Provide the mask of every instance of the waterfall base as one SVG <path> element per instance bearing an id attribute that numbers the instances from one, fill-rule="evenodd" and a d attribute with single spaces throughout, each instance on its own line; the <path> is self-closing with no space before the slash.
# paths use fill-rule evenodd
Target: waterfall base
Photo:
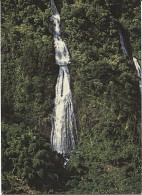
<path id="1" fill-rule="evenodd" d="M 74 135 L 77 128 L 76 126 L 76 122 L 74 113 L 72 100 L 72 96 L 70 88 L 70 79 L 69 72 L 67 66 L 60 66 L 60 68 L 56 86 L 56 91 L 55 106 L 53 116 L 52 127 L 51 138 L 51 142 L 53 149 L 59 153 L 64 154 L 70 154 L 75 148 L 75 140 Z"/>

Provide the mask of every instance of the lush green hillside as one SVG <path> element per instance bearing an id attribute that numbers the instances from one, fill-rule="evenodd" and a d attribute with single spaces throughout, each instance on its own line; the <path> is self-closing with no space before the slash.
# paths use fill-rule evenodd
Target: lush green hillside
<path id="1" fill-rule="evenodd" d="M 6 0 L 2 2 L 2 161 L 3 183 L 3 191 L 7 193 L 39 193 L 43 192 L 50 193 L 78 193 L 95 194 L 99 193 L 106 194 L 112 193 L 125 194 L 140 193 L 140 110 L 140 102 L 139 79 L 132 60 L 133 55 L 140 63 L 140 1 L 135 0 L 131 1 L 125 0 L 121 1 L 93 0 L 76 0 L 68 1 L 54 0 L 57 6 L 61 16 L 61 22 L 62 36 L 69 50 L 71 58 L 71 64 L 68 65 L 70 73 L 75 113 L 77 119 L 79 140 L 76 145 L 76 149 L 72 155 L 66 169 L 63 169 L 63 161 L 62 156 L 52 151 L 49 141 L 51 127 L 52 111 L 54 106 L 55 86 L 58 73 L 58 67 L 55 63 L 54 56 L 54 48 L 53 37 L 49 30 L 52 26 L 49 19 L 52 14 L 49 1 L 43 0 L 31 0 L 27 1 L 23 0 Z M 121 30 L 129 57 L 125 56 L 122 52 L 118 30 Z"/>

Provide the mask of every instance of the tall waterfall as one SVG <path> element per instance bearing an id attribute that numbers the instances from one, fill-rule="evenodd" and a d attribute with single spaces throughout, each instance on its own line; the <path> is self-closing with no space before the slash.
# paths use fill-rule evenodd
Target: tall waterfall
<path id="1" fill-rule="evenodd" d="M 55 97 L 55 101 L 54 103 L 55 105 L 53 113 L 52 129 L 51 134 L 51 142 L 53 150 L 65 155 L 71 153 L 75 148 L 75 133 L 77 128 L 76 125 L 76 121 L 74 113 L 72 98 L 72 96 L 70 86 L 70 78 L 69 71 L 67 65 L 69 62 L 70 64 L 70 58 L 68 50 L 65 44 L 60 35 L 61 35 L 60 28 L 60 16 L 56 7 L 54 0 L 50 0 L 53 13 L 53 14 L 50 19 L 53 23 L 54 27 L 53 32 L 54 38 L 55 56 L 56 64 L 59 65 L 59 74 L 57 80 L 56 88 L 55 93 L 56 93 Z"/>

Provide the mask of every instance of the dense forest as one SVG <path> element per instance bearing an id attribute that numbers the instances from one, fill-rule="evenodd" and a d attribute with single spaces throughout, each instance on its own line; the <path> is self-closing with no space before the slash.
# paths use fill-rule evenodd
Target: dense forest
<path id="1" fill-rule="evenodd" d="M 52 26 L 50 19 L 52 12 L 49 0 L 3 0 L 2 5 L 2 103 L 2 190 L 4 194 L 36 194 L 40 193 L 55 194 L 115 194 L 138 194 L 141 190 L 141 171 L 140 148 L 141 144 L 140 133 L 140 124 L 141 120 L 140 111 L 140 100 L 139 79 L 133 61 L 134 56 L 140 64 L 140 0 L 134 0 L 54 0 L 61 17 L 61 25 L 62 37 L 68 48 L 71 58 L 71 62 L 68 66 L 71 79 L 71 87 L 77 124 L 78 138 L 76 142 L 76 147 L 64 169 L 63 165 L 64 159 L 62 155 L 52 150 L 50 142 L 51 126 L 53 115 L 55 92 L 55 87 L 59 68 L 55 63 L 55 53 L 53 36 L 51 32 Z M 122 34 L 128 55 L 123 52 L 120 40 L 120 30 Z"/>

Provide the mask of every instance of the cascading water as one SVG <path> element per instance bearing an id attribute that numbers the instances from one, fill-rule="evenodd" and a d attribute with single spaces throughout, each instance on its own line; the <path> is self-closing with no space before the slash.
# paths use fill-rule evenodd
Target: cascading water
<path id="1" fill-rule="evenodd" d="M 64 155 L 67 155 L 71 153 L 75 148 L 75 132 L 77 128 L 76 125 L 76 121 L 73 108 L 72 96 L 70 86 L 70 78 L 69 71 L 67 65 L 69 62 L 70 64 L 70 58 L 68 50 L 65 44 L 60 35 L 61 35 L 60 30 L 60 16 L 56 7 L 54 0 L 51 0 L 51 6 L 53 11 L 53 15 L 51 17 L 51 21 L 53 22 L 54 26 L 54 38 L 55 56 L 56 64 L 59 65 L 59 74 L 57 80 L 56 88 L 55 105 L 53 113 L 52 129 L 51 134 L 51 142 L 53 150 Z"/>
<path id="2" fill-rule="evenodd" d="M 128 56 L 127 50 L 126 50 L 123 37 L 120 29 L 119 28 L 118 34 L 119 32 L 121 46 L 122 48 L 123 53 L 127 56 Z"/>
<path id="3" fill-rule="evenodd" d="M 121 46 L 122 48 L 123 53 L 127 56 L 128 56 L 128 53 L 125 47 L 123 36 L 121 31 L 119 28 L 118 34 L 119 32 Z M 138 77 L 141 78 L 141 68 L 136 58 L 134 57 L 133 56 L 133 60 L 137 73 Z M 142 82 L 140 79 L 139 84 L 139 85 L 141 93 L 142 93 L 142 83 L 140 82 Z"/>
<path id="4" fill-rule="evenodd" d="M 134 57 L 133 56 L 133 61 L 136 68 L 138 77 L 141 79 L 141 68 L 136 58 Z M 142 80 L 139 80 L 139 85 L 140 91 L 142 94 Z"/>
<path id="5" fill-rule="evenodd" d="M 134 57 L 133 56 L 133 61 L 136 68 L 138 77 L 141 78 L 141 69 L 139 64 L 136 58 Z"/>

